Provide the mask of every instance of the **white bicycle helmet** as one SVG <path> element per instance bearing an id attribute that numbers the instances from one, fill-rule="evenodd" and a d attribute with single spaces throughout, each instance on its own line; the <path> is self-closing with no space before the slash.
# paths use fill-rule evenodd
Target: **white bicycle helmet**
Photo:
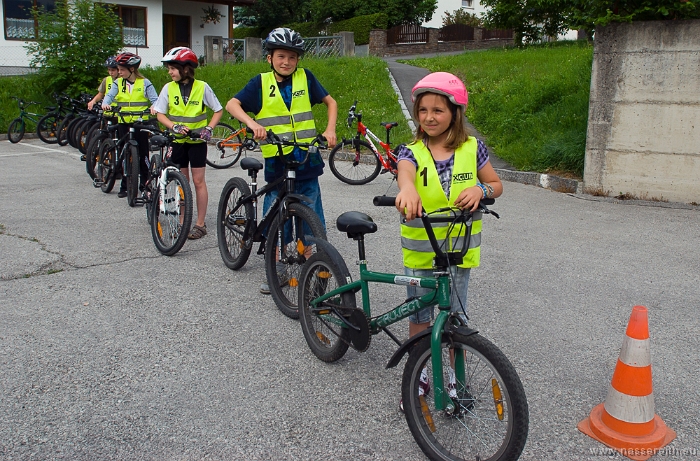
<path id="1" fill-rule="evenodd" d="M 276 49 L 283 49 L 296 52 L 301 56 L 304 52 L 304 42 L 299 33 L 291 29 L 284 27 L 280 27 L 271 31 L 264 42 L 264 46 L 268 53 Z"/>

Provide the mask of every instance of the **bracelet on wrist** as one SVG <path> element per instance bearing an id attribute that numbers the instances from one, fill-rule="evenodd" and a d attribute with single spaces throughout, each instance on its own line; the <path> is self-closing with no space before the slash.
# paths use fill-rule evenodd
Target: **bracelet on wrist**
<path id="1" fill-rule="evenodd" d="M 482 190 L 483 196 L 482 198 L 486 198 L 488 193 L 487 189 L 482 183 L 478 183 L 477 186 Z"/>

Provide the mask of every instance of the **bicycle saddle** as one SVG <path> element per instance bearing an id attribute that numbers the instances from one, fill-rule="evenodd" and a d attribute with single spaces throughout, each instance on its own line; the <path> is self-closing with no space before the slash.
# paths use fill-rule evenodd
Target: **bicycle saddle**
<path id="1" fill-rule="evenodd" d="M 262 163 L 258 160 L 254 158 L 247 157 L 240 160 L 240 165 L 241 169 L 246 170 L 251 170 L 258 171 L 262 169 L 263 167 Z"/>
<path id="2" fill-rule="evenodd" d="M 398 122 L 381 122 L 381 126 L 382 125 L 388 130 L 389 130 L 394 127 L 398 126 Z"/>
<path id="3" fill-rule="evenodd" d="M 353 238 L 353 234 L 363 235 L 369 233 L 373 233 L 377 231 L 377 224 L 373 222 L 372 218 L 368 215 L 364 213 L 355 211 L 350 211 L 342 214 L 337 218 L 336 223 L 337 228 L 342 232 L 347 232 L 349 237 Z"/>

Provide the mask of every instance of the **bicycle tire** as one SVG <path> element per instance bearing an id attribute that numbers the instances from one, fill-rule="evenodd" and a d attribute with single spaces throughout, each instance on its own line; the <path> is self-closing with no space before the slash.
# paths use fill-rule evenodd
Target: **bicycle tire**
<path id="1" fill-rule="evenodd" d="M 299 315 L 298 306 L 298 288 L 299 276 L 310 251 L 313 252 L 315 247 L 308 242 L 307 235 L 327 240 L 326 233 L 318 215 L 311 208 L 299 202 L 288 204 L 284 221 L 282 223 L 282 215 L 278 215 L 269 226 L 265 248 L 265 266 L 270 293 L 278 309 L 285 315 L 293 319 L 298 319 Z M 282 273 L 278 273 L 277 266 L 278 260 L 284 269 Z M 281 247 L 277 246 L 282 243 Z"/>
<path id="2" fill-rule="evenodd" d="M 66 146 L 68 143 L 68 128 L 71 122 L 75 118 L 75 114 L 69 112 L 63 119 L 59 125 L 58 129 L 57 138 L 57 143 L 61 146 Z"/>
<path id="3" fill-rule="evenodd" d="M 362 140 L 351 139 L 343 141 L 335 146 L 331 151 L 328 158 L 328 163 L 333 174 L 340 180 L 345 183 L 352 185 L 361 185 L 369 183 L 377 177 L 381 170 L 381 164 L 370 144 Z"/>
<path id="4" fill-rule="evenodd" d="M 126 145 L 125 166 L 127 181 L 127 202 L 130 207 L 135 207 L 139 191 L 139 168 L 140 170 L 139 153 L 137 147 L 131 144 Z"/>
<path id="5" fill-rule="evenodd" d="M 529 421 L 527 400 L 520 380 L 515 369 L 505 355 L 492 343 L 478 334 L 465 335 L 455 331 L 444 333 L 441 346 L 445 388 L 445 392 L 455 392 L 452 402 L 456 405 L 456 409 L 451 416 L 444 410 L 436 410 L 434 404 L 434 392 L 429 391 L 424 395 L 419 394 L 420 374 L 426 367 L 427 375 L 432 380 L 432 369 L 430 336 L 425 337 L 412 347 L 404 369 L 402 383 L 402 396 L 405 415 L 411 433 L 426 456 L 432 460 L 471 460 L 478 459 L 486 461 L 515 460 L 520 456 L 527 438 Z M 450 358 L 450 349 L 464 351 L 465 383 L 457 383 L 452 391 L 448 390 Z M 502 414 L 498 415 L 496 402 L 502 403 Z"/>
<path id="6" fill-rule="evenodd" d="M 56 144 L 58 141 L 57 132 L 58 134 L 59 116 L 55 113 L 49 113 L 42 117 L 37 124 L 36 132 L 39 138 L 44 142 L 48 144 Z"/>
<path id="7" fill-rule="evenodd" d="M 105 133 L 98 132 L 90 141 L 86 150 L 86 172 L 93 180 L 98 177 L 97 174 L 97 169 L 99 165 L 99 150 L 103 141 L 110 137 Z"/>
<path id="8" fill-rule="evenodd" d="M 67 131 L 67 136 L 68 144 L 72 147 L 78 149 L 78 142 L 76 136 L 76 132 L 79 127 L 86 121 L 82 116 L 77 116 L 68 124 Z"/>
<path id="9" fill-rule="evenodd" d="M 239 159 L 243 150 L 241 135 L 237 135 L 229 141 L 225 141 L 236 132 L 231 126 L 225 123 L 218 123 L 213 129 L 211 138 L 207 143 L 207 153 L 206 164 L 216 169 L 225 169 L 234 165 Z"/>
<path id="10" fill-rule="evenodd" d="M 317 358 L 328 363 L 337 361 L 344 356 L 348 349 L 350 342 L 350 334 L 348 328 L 342 325 L 342 320 L 330 314 L 325 316 L 317 315 L 310 310 L 310 301 L 347 283 L 350 275 L 346 270 L 342 270 L 325 252 L 318 252 L 310 257 L 302 271 L 299 287 L 299 318 L 303 334 L 310 349 Z M 335 303 L 340 302 L 341 307 L 356 308 L 356 300 L 353 293 L 348 292 L 331 301 Z"/>
<path id="11" fill-rule="evenodd" d="M 222 191 L 219 202 L 217 216 L 217 238 L 219 250 L 224 263 L 229 269 L 237 270 L 244 266 L 250 255 L 252 248 L 252 230 L 256 219 L 255 210 L 251 202 L 243 203 L 237 206 L 237 202 L 240 198 L 251 194 L 250 188 L 243 178 L 233 177 L 227 182 Z"/>
<path id="12" fill-rule="evenodd" d="M 109 193 L 113 189 L 118 171 L 116 146 L 113 139 L 109 138 L 102 143 L 99 152 L 99 158 L 98 177 L 101 183 L 100 187 L 103 193 Z"/>
<path id="13" fill-rule="evenodd" d="M 87 120 L 81 127 L 78 136 L 78 149 L 82 154 L 87 155 L 87 149 L 90 139 L 91 135 L 94 134 L 95 130 L 99 129 L 99 125 L 96 120 Z"/>
<path id="14" fill-rule="evenodd" d="M 160 153 L 156 153 L 151 156 L 149 171 L 149 178 L 146 185 L 145 204 L 147 220 L 150 226 L 151 213 L 154 201 L 155 192 L 158 186 L 159 175 L 162 167 L 162 158 Z"/>
<path id="15" fill-rule="evenodd" d="M 182 248 L 188 236 L 193 214 L 193 198 L 191 189 L 188 182 L 183 173 L 176 170 L 168 170 L 166 179 L 165 193 L 162 198 L 159 186 L 153 194 L 154 199 L 150 217 L 151 231 L 154 243 L 159 252 L 166 256 L 173 256 Z M 162 211 L 160 204 L 162 200 L 164 205 Z M 183 221 L 179 222 L 182 214 Z M 180 205 L 184 202 L 184 206 Z"/>
<path id="16" fill-rule="evenodd" d="M 7 131 L 8 140 L 12 143 L 17 143 L 21 141 L 24 135 L 25 131 L 25 126 L 24 122 L 22 118 L 17 118 L 12 121 L 8 127 L 8 133 Z"/>

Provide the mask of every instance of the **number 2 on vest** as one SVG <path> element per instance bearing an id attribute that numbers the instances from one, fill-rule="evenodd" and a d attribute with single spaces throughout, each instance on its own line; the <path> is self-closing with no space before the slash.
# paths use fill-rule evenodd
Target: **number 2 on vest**
<path id="1" fill-rule="evenodd" d="M 270 92 L 269 97 L 275 97 L 275 92 L 276 86 L 274 85 L 270 85 Z"/>

